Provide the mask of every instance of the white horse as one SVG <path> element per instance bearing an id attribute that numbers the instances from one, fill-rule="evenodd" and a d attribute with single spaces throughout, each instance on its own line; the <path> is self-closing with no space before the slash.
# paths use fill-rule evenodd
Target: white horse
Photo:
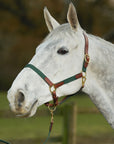
<path id="1" fill-rule="evenodd" d="M 88 39 L 88 51 L 90 58 L 90 62 L 88 65 L 86 73 L 87 73 L 86 78 L 86 82 L 84 79 L 85 85 L 82 91 L 88 94 L 93 102 L 98 108 L 104 116 L 110 125 L 114 128 L 114 64 L 114 45 L 100 38 L 86 33 L 81 27 L 78 20 L 77 15 L 75 8 L 71 2 L 68 10 L 67 17 L 68 23 L 60 25 L 50 14 L 46 7 L 44 10 L 44 15 L 46 23 L 50 33 L 42 43 L 37 47 L 36 52 L 29 64 L 30 64 L 47 76 L 53 83 L 56 83 L 63 80 L 68 78 L 78 73 L 81 73 L 83 64 L 84 57 L 85 42 L 84 33 Z M 56 95 L 59 97 L 66 95 L 72 94 L 80 90 L 82 86 L 82 78 L 73 81 L 65 84 L 55 89 L 55 87 L 51 87 L 49 90 L 49 86 L 42 77 L 30 68 L 26 66 L 19 74 L 13 83 L 8 93 L 8 98 L 10 105 L 11 109 L 16 115 L 25 116 L 33 116 L 39 106 L 52 100 L 52 93 L 56 91 Z"/>

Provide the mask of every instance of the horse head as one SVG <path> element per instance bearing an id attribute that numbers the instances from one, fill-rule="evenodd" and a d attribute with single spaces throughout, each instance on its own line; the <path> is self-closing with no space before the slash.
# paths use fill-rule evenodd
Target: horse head
<path id="1" fill-rule="evenodd" d="M 113 65 L 114 57 L 113 59 L 114 49 L 114 45 L 98 37 L 93 36 L 86 33 L 80 26 L 75 8 L 71 2 L 68 10 L 67 17 L 68 23 L 60 25 L 51 15 L 47 9 L 48 8 L 44 8 L 44 16 L 46 24 L 49 30 L 49 34 L 40 45 L 36 48 L 36 52 L 32 59 L 29 63 L 18 75 L 14 81 L 8 93 L 8 98 L 10 105 L 11 109 L 16 115 L 23 116 L 33 116 L 39 106 L 50 101 L 54 99 L 54 105 L 58 104 L 57 103 L 57 98 L 66 95 L 70 95 L 79 91 L 83 87 L 83 91 L 88 94 L 94 103 L 99 109 L 102 113 L 106 119 L 111 125 L 114 129 L 114 89 L 113 85 L 114 79 L 114 69 Z M 91 59 L 88 66 L 89 59 L 88 52 Z M 87 67 L 87 76 L 85 76 Z M 77 79 L 76 81 L 73 79 Z"/>
<path id="2" fill-rule="evenodd" d="M 84 55 L 84 47 L 85 43 L 83 33 L 83 31 L 80 26 L 78 20 L 75 8 L 74 8 L 73 4 L 70 4 L 69 6 L 68 15 L 67 13 L 68 24 L 64 24 L 60 25 L 50 14 L 46 7 L 45 9 L 44 7 L 44 17 L 48 28 L 50 33 L 49 34 L 40 45 L 36 48 L 36 52 L 29 64 L 33 65 L 45 74 L 53 83 L 57 83 L 57 82 L 67 78 L 77 73 L 81 72 L 82 68 L 83 61 Z M 18 115 L 23 115 L 28 114 L 26 115 L 32 116 L 36 111 L 38 106 L 39 106 L 47 102 L 52 100 L 52 97 L 50 93 L 49 86 L 42 80 L 40 76 L 39 76 L 29 68 L 24 68 L 19 74 L 15 80 L 14 81 L 9 91 L 8 92 L 8 99 L 10 103 L 11 109 Z M 82 84 L 81 79 L 78 80 L 73 82 L 66 85 L 62 86 L 56 90 L 57 96 L 60 97 L 64 95 L 72 94 L 73 93 L 79 90 Z"/>

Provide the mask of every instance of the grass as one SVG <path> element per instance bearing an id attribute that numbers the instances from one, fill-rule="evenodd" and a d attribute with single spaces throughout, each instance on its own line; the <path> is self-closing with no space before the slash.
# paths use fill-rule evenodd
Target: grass
<path id="1" fill-rule="evenodd" d="M 43 138 L 47 136 L 49 127 L 50 119 L 49 115 L 48 117 L 41 117 L 37 118 L 37 117 L 25 119 L 20 118 L 10 119 L 3 119 L 5 118 L 0 119 L 0 137 L 4 139 L 19 139 L 36 138 Z M 55 124 L 53 128 L 53 131 L 52 136 L 61 135 L 61 129 L 62 121 L 62 117 L 57 116 L 55 121 L 57 121 L 59 123 L 60 127 L 59 128 L 56 122 L 55 123 Z"/>
<path id="2" fill-rule="evenodd" d="M 39 116 L 35 115 L 34 117 L 30 118 L 7 118 L 1 117 L 0 120 L 0 139 L 9 140 L 13 140 L 32 139 L 44 139 L 47 137 L 50 120 L 50 115 L 47 114 L 43 116 L 41 115 Z M 114 140 L 114 131 L 109 125 L 104 118 L 100 113 L 95 114 L 89 113 L 91 114 L 83 113 L 79 113 L 77 116 L 77 136 L 83 138 L 92 137 L 96 138 L 103 137 L 108 138 L 106 139 L 113 138 Z M 74 98 L 71 98 L 64 104 L 60 106 L 59 107 L 57 111 L 59 111 L 63 108 L 66 103 L 69 103 L 74 101 L 75 100 L 77 104 L 78 109 L 80 109 L 85 108 L 83 109 L 90 108 L 95 108 L 94 104 L 91 101 L 87 96 L 86 96 L 81 95 Z M 63 127 L 63 116 L 58 114 L 56 111 L 56 113 L 54 119 L 54 123 L 55 121 L 51 135 L 51 137 L 62 137 Z M 3 110 L 8 111 L 9 109 L 8 102 L 6 97 L 6 93 L 0 93 L 0 110 Z M 39 112 L 41 109 L 41 112 L 47 110 L 47 108 L 43 106 L 39 108 Z M 64 111 L 61 112 L 64 113 Z"/>
<path id="3" fill-rule="evenodd" d="M 9 108 L 9 104 L 7 99 L 6 92 L 0 92 L 0 110 L 8 110 Z"/>
<path id="4" fill-rule="evenodd" d="M 79 136 L 95 137 L 97 137 L 105 135 L 114 135 L 114 131 L 107 122 L 101 114 L 78 114 L 77 125 L 78 123 L 77 127 L 77 131 Z"/>
<path id="5" fill-rule="evenodd" d="M 42 117 L 35 117 L 26 119 L 18 118 L 9 119 L 1 118 L 0 121 L 0 137 L 4 139 L 19 139 L 34 138 L 38 137 L 43 138 L 47 136 L 50 121 L 50 117 L 48 116 L 44 116 Z M 86 137 L 105 135 L 114 135 L 114 132 L 104 119 L 105 118 L 101 116 L 103 115 L 97 114 L 78 114 L 77 123 L 77 135 L 80 136 L 88 136 Z M 63 122 L 63 117 L 61 116 L 55 116 L 55 121 L 52 134 L 50 135 L 54 136 L 58 136 L 62 135 L 63 126 L 62 128 Z"/>

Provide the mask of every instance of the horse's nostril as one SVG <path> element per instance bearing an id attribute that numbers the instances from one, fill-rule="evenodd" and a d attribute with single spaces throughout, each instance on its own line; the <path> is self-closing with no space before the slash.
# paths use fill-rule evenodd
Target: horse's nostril
<path id="1" fill-rule="evenodd" d="M 21 103 L 24 101 L 25 97 L 23 93 L 21 92 L 19 92 L 18 101 Z"/>
<path id="2" fill-rule="evenodd" d="M 16 95 L 15 100 L 15 104 L 16 110 L 18 110 L 24 105 L 25 97 L 24 93 L 19 90 Z"/>
<path id="3" fill-rule="evenodd" d="M 19 92 L 18 95 L 18 102 L 20 103 L 24 102 L 25 97 L 23 93 L 21 92 Z"/>

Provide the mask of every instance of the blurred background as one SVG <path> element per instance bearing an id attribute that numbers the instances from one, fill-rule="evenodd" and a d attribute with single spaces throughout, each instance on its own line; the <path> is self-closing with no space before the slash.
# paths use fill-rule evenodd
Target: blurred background
<path id="1" fill-rule="evenodd" d="M 66 18 L 68 7 L 68 5 L 71 0 L 7 0 L 0 0 L 0 139 L 9 140 L 13 144 L 17 144 L 21 142 L 21 144 L 34 144 L 42 142 L 45 138 L 48 132 L 48 127 L 50 119 L 49 114 L 46 108 L 42 107 L 38 110 L 38 112 L 34 118 L 26 119 L 22 119 L 16 118 L 10 113 L 8 103 L 6 97 L 6 92 L 10 87 L 13 81 L 16 76 L 20 71 L 31 59 L 35 52 L 36 47 L 38 46 L 48 33 L 47 27 L 46 27 L 43 15 L 43 9 L 46 5 L 51 14 L 55 17 L 57 21 L 62 24 L 67 22 Z M 81 94 L 75 98 L 71 98 L 71 102 L 75 100 L 77 103 L 78 111 L 77 122 L 77 144 L 88 144 L 90 143 L 95 144 L 114 144 L 114 132 L 90 100 L 85 94 Z M 83 29 L 90 33 L 101 37 L 113 43 L 114 41 L 114 0 L 72 0 L 77 10 L 79 22 Z M 62 140 L 63 122 L 64 104 L 62 107 L 60 106 L 56 114 L 56 120 L 55 125 L 50 143 L 56 143 L 60 144 Z"/>
<path id="2" fill-rule="evenodd" d="M 12 82 L 21 69 L 27 64 L 34 54 L 37 46 L 45 37 L 48 33 L 48 31 L 44 21 L 43 12 L 43 8 L 46 6 L 54 17 L 58 20 L 61 24 L 67 22 L 66 19 L 67 12 L 69 0 L 9 0 L 0 0 L 0 70 L 0 90 L 7 90 L 10 86 Z M 82 27 L 84 29 L 88 32 L 99 36 L 104 38 L 112 42 L 114 42 L 114 0 L 72 0 L 72 1 L 76 7 L 78 15 L 79 20 Z"/>

